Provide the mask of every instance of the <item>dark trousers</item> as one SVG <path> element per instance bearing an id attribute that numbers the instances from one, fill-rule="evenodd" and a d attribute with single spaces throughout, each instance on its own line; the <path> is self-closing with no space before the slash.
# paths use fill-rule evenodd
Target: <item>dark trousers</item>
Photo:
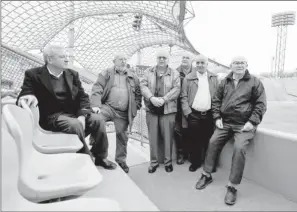
<path id="1" fill-rule="evenodd" d="M 192 108 L 192 112 L 188 117 L 188 124 L 190 135 L 190 162 L 195 165 L 201 165 L 204 161 L 209 142 L 210 139 L 213 133 L 214 126 L 212 116 L 210 111 L 206 112 L 205 114 L 194 110 Z"/>
<path id="2" fill-rule="evenodd" d="M 255 134 L 255 129 L 247 132 L 241 132 L 243 125 L 236 125 L 228 123 L 223 123 L 223 129 L 216 128 L 216 129 L 210 140 L 209 146 L 208 148 L 204 166 L 204 171 L 208 173 L 212 173 L 215 166 L 215 163 L 224 146 L 230 138 L 234 137 L 234 148 L 233 152 L 231 169 L 229 177 L 229 181 L 234 184 L 240 184 L 243 174 L 245 163 L 246 150 L 250 142 L 253 138 Z"/>
<path id="3" fill-rule="evenodd" d="M 147 111 L 146 114 L 146 120 L 148 129 L 148 133 L 150 146 L 150 162 L 153 167 L 159 163 L 159 159 L 158 155 L 159 149 L 161 146 L 161 142 L 165 143 L 164 144 L 164 163 L 166 166 L 172 164 L 172 150 L 174 138 L 175 117 L 175 113 L 161 115 L 157 115 Z"/>
<path id="4" fill-rule="evenodd" d="M 175 128 L 175 136 L 177 156 L 183 156 L 184 158 L 188 158 L 189 154 L 189 145 L 190 133 L 188 128 L 182 128 L 182 126 Z M 176 123 L 176 125 L 181 125 L 181 123 Z"/>
<path id="5" fill-rule="evenodd" d="M 49 123 L 52 129 L 52 131 L 73 134 L 77 134 L 80 140 L 82 141 L 84 149 L 88 149 L 87 145 L 85 141 L 85 137 L 87 137 L 90 133 L 94 138 L 95 142 L 92 147 L 91 151 L 95 157 L 99 157 L 103 159 L 107 158 L 108 152 L 108 146 L 107 137 L 106 133 L 101 133 L 105 131 L 105 122 L 99 114 L 90 113 L 92 114 L 86 119 L 85 126 L 85 130 L 83 130 L 83 126 L 81 124 L 78 120 L 76 115 L 72 114 L 63 113 L 56 119 Z"/>

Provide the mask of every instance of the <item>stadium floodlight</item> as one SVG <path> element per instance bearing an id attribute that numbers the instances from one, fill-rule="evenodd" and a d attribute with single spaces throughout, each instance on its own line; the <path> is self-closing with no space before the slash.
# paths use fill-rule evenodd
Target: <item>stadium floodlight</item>
<path id="1" fill-rule="evenodd" d="M 139 31 L 141 27 L 142 17 L 142 15 L 138 14 L 137 13 L 134 17 L 134 22 L 133 20 L 132 27 L 137 31 Z"/>
<path id="2" fill-rule="evenodd" d="M 277 27 L 277 42 L 276 47 L 275 62 L 275 66 L 274 71 L 272 71 L 273 76 L 276 77 L 280 77 L 284 71 L 285 57 L 286 46 L 287 30 L 287 26 L 290 25 L 294 25 L 295 23 L 295 12 L 293 11 L 285 11 L 287 12 L 277 13 L 272 15 L 272 27 Z"/>

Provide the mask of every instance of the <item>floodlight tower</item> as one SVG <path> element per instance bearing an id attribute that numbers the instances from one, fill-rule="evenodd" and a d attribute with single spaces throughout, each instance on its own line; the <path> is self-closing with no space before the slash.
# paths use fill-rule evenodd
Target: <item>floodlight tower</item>
<path id="1" fill-rule="evenodd" d="M 295 12 L 291 11 L 287 11 L 287 12 L 278 13 L 272 15 L 272 27 L 277 27 L 277 42 L 276 46 L 275 63 L 275 67 L 273 73 L 272 73 L 274 77 L 280 77 L 284 71 L 285 57 L 286 46 L 287 30 L 287 26 L 290 25 L 294 25 L 295 23 Z"/>

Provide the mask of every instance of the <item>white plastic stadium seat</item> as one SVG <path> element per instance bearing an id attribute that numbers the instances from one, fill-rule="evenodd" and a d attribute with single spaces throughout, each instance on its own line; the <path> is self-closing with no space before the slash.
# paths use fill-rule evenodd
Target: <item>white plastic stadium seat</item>
<path id="1" fill-rule="evenodd" d="M 32 146 L 33 132 L 32 115 L 24 109 L 14 105 L 5 105 L 3 108 L 3 117 L 8 129 L 16 144 L 19 157 L 19 169 L 18 190 L 23 197 L 33 202 L 40 202 L 52 199 L 69 196 L 77 196 L 82 194 L 94 187 L 100 182 L 102 181 L 102 176 L 93 163 L 89 155 L 72 153 L 56 154 L 42 154 L 36 151 Z"/>
<path id="2" fill-rule="evenodd" d="M 1 153 L 2 159 L 2 196 L 1 207 L 2 211 L 121 211 L 118 202 L 114 200 L 105 198 L 97 198 L 81 197 L 65 201 L 56 202 L 52 203 L 40 204 L 29 201 L 19 194 L 17 186 L 18 176 L 18 157 L 17 152 L 16 145 L 11 136 L 6 129 L 2 128 L 1 138 L 2 142 L 2 155 Z"/>
<path id="3" fill-rule="evenodd" d="M 41 128 L 39 124 L 39 108 L 37 107 L 33 107 L 29 108 L 26 104 L 22 102 L 22 107 L 32 113 L 34 121 L 34 129 L 33 144 L 35 149 L 40 152 L 45 154 L 68 153 L 72 153 L 76 152 L 81 149 L 83 145 L 79 138 L 76 134 L 69 134 L 57 132 L 47 131 Z"/>

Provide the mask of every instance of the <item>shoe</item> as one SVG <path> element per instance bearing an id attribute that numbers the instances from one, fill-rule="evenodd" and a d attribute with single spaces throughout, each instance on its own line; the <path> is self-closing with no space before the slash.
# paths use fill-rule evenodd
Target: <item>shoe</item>
<path id="1" fill-rule="evenodd" d="M 159 163 L 158 165 L 152 166 L 153 165 L 149 166 L 148 171 L 148 173 L 154 173 L 159 166 Z"/>
<path id="2" fill-rule="evenodd" d="M 235 187 L 230 186 L 226 186 L 227 188 L 227 192 L 225 198 L 225 203 L 228 205 L 234 205 L 236 203 L 237 193 L 237 189 L 233 188 Z"/>
<path id="3" fill-rule="evenodd" d="M 194 172 L 199 168 L 201 167 L 201 164 L 196 165 L 198 164 L 191 164 L 189 168 L 189 171 Z"/>
<path id="4" fill-rule="evenodd" d="M 118 162 L 119 166 L 127 173 L 129 172 L 129 168 L 126 163 L 127 162 Z"/>
<path id="5" fill-rule="evenodd" d="M 97 157 L 95 159 L 95 165 L 97 166 L 101 166 L 106 169 L 111 170 L 116 169 L 117 165 L 111 161 L 107 160 L 109 159 L 104 159 Z"/>
<path id="6" fill-rule="evenodd" d="M 169 165 L 165 166 L 165 171 L 168 172 L 172 172 L 173 170 L 173 166 L 172 165 Z"/>
<path id="7" fill-rule="evenodd" d="M 177 164 L 179 165 L 184 164 L 185 160 L 185 158 L 181 155 L 180 154 L 177 158 Z"/>
<path id="8" fill-rule="evenodd" d="M 212 178 L 211 174 L 208 178 L 206 175 L 202 174 L 201 178 L 199 180 L 196 184 L 196 189 L 200 190 L 203 189 L 209 184 L 213 181 Z"/>

